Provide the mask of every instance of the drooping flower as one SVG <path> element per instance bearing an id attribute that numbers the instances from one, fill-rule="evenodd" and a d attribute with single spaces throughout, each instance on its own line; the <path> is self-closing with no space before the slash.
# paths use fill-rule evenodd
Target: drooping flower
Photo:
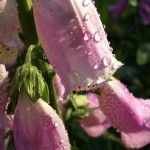
<path id="1" fill-rule="evenodd" d="M 94 94 L 90 93 L 91 94 L 87 94 L 87 96 L 88 102 L 89 102 L 87 107 L 90 108 L 94 108 L 94 107 L 98 109 L 92 111 L 87 117 L 79 121 L 81 126 L 89 136 L 93 137 L 97 137 L 102 135 L 110 126 L 110 124 L 106 117 L 101 110 L 96 107 L 99 107 L 99 103 L 98 96 Z"/>
<path id="2" fill-rule="evenodd" d="M 75 1 L 67 0 L 57 0 L 53 1 L 41 0 L 33 0 L 33 5 L 34 15 L 36 26 L 38 33 L 40 39 L 45 52 L 52 66 L 61 79 L 62 83 L 65 87 L 65 91 L 67 94 L 71 91 L 79 86 L 85 87 L 86 86 L 92 86 L 100 83 L 104 81 L 110 77 L 122 64 L 116 60 L 116 59 L 112 54 L 112 49 L 109 45 L 103 26 L 99 18 L 99 14 L 98 14 L 94 5 L 91 0 L 73 0 Z"/>
<path id="3" fill-rule="evenodd" d="M 113 19 L 118 20 L 121 14 L 127 6 L 129 1 L 130 0 L 121 0 L 117 3 L 109 6 L 109 10 L 113 18 Z"/>
<path id="4" fill-rule="evenodd" d="M 121 82 L 114 78 L 112 78 L 112 80 L 107 83 L 102 84 L 101 87 L 101 93 L 99 103 L 100 101 L 100 107 L 103 112 L 112 125 L 116 128 L 121 132 L 121 137 L 124 144 L 128 147 L 135 148 L 139 148 L 145 146 L 145 145 L 150 143 L 150 100 L 146 100 L 135 98 Z"/>
<path id="5" fill-rule="evenodd" d="M 35 104 L 32 104 L 25 90 L 22 89 L 20 93 L 19 100 L 16 109 L 15 113 L 13 130 L 14 132 L 14 137 L 16 148 L 18 150 L 34 150 L 32 149 L 41 150 L 45 150 L 43 149 L 52 150 L 57 150 L 63 148 L 66 150 L 70 150 L 70 146 L 68 137 L 64 126 L 61 120 L 53 109 L 46 102 L 41 99 L 37 100 Z"/>
<path id="6" fill-rule="evenodd" d="M 17 5 L 16 0 L 1 0 L 0 3 L 0 41 L 1 43 L 10 47 L 17 48 L 22 48 L 23 45 L 20 39 L 19 40 L 18 32 L 20 25 L 18 16 Z"/>
<path id="7" fill-rule="evenodd" d="M 8 101 L 8 94 L 7 90 L 8 84 L 8 76 L 7 72 L 5 68 L 5 65 L 0 64 L 0 150 L 3 150 L 4 146 L 4 141 L 3 143 L 5 133 L 6 123 L 5 112 Z"/>

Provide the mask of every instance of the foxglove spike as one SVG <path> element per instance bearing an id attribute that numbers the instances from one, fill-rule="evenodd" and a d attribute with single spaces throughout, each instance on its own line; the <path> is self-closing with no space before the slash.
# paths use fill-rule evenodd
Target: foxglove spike
<path id="1" fill-rule="evenodd" d="M 18 150 L 46 150 L 44 149 L 51 150 L 56 150 L 61 149 L 70 150 L 70 146 L 66 130 L 61 120 L 53 109 L 45 102 L 41 99 L 37 100 L 35 104 L 32 105 L 28 96 L 26 92 L 22 89 L 20 94 L 18 103 L 16 109 L 14 120 L 14 124 L 13 128 L 14 132 L 14 137 L 16 148 Z"/>
<path id="2" fill-rule="evenodd" d="M 122 64 L 116 60 L 113 56 L 102 24 L 99 18 L 99 14 L 98 14 L 94 5 L 91 0 L 86 3 L 86 1 L 80 0 L 49 0 L 51 1 L 43 0 L 33 0 L 33 7 L 36 26 L 38 33 L 40 39 L 45 52 L 52 66 L 61 79 L 62 83 L 65 87 L 65 91 L 67 94 L 71 91 L 79 86 L 85 87 L 90 86 L 101 83 L 110 77 Z M 114 64 L 117 66 L 114 68 Z"/>
<path id="3" fill-rule="evenodd" d="M 98 96 L 94 94 L 90 94 L 92 93 L 88 94 L 87 93 L 87 97 L 89 102 L 87 107 L 90 108 L 94 108 L 95 106 L 97 109 L 91 112 L 88 117 L 85 118 L 80 121 L 80 124 L 81 126 L 89 136 L 93 137 L 97 137 L 102 135 L 110 126 L 110 124 L 106 117 L 101 110 L 97 108 L 98 106 L 99 108 Z"/>
<path id="4" fill-rule="evenodd" d="M 23 45 L 19 38 L 18 33 L 19 27 L 20 25 L 18 17 L 17 5 L 16 0 L 1 0 L 0 3 L 0 42 L 7 46 L 17 48 L 21 48 Z"/>
<path id="5" fill-rule="evenodd" d="M 144 146 L 149 143 L 150 143 L 150 100 L 142 100 L 134 97 L 128 90 L 121 82 L 114 78 L 112 78 L 112 81 L 110 81 L 101 85 L 101 94 L 99 102 L 100 102 L 100 107 L 101 109 L 104 113 L 111 124 L 121 132 L 123 142 L 129 147 L 134 148 L 139 148 Z"/>
<path id="6" fill-rule="evenodd" d="M 7 90 L 8 84 L 8 75 L 4 65 L 0 64 L 0 150 L 3 150 L 4 148 L 4 144 L 3 140 L 5 135 L 5 127 L 6 123 L 5 118 L 5 112 L 8 101 L 8 94 Z"/>

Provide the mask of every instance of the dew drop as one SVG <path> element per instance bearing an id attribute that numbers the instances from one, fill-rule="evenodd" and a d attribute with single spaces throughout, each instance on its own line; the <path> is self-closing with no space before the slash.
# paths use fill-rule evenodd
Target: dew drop
<path id="1" fill-rule="evenodd" d="M 88 21 L 91 17 L 90 13 L 87 12 L 84 17 L 83 19 L 84 21 Z"/>
<path id="2" fill-rule="evenodd" d="M 92 52 L 89 52 L 88 54 L 89 56 L 92 55 Z"/>
<path id="3" fill-rule="evenodd" d="M 118 69 L 118 64 L 116 63 L 114 63 L 112 67 L 113 69 L 114 70 Z"/>
<path id="4" fill-rule="evenodd" d="M 53 118 L 53 114 L 52 115 L 51 113 L 50 118 Z"/>
<path id="5" fill-rule="evenodd" d="M 83 3 L 82 3 L 84 7 L 88 6 L 90 4 L 91 0 L 83 0 Z"/>
<path id="6" fill-rule="evenodd" d="M 103 63 L 104 67 L 108 67 L 110 63 L 110 60 L 106 57 L 105 56 L 102 60 L 102 65 Z"/>
<path id="7" fill-rule="evenodd" d="M 59 143 L 61 144 L 65 142 L 64 141 L 62 138 Z"/>
<path id="8" fill-rule="evenodd" d="M 55 127 L 56 129 L 59 125 L 58 121 L 57 123 L 56 121 L 54 125 Z"/>
<path id="9" fill-rule="evenodd" d="M 85 42 L 89 41 L 92 37 L 91 33 L 88 31 L 87 30 L 84 34 L 83 38 Z"/>
<path id="10" fill-rule="evenodd" d="M 100 41 L 101 39 L 99 32 L 96 32 L 94 35 L 94 40 L 96 43 Z"/>
<path id="11" fill-rule="evenodd" d="M 98 69 L 99 65 L 100 64 L 95 64 L 94 67 L 94 69 Z"/>
<path id="12" fill-rule="evenodd" d="M 104 30 L 106 27 L 104 24 L 103 26 Z"/>
<path id="13" fill-rule="evenodd" d="M 78 84 L 79 82 L 79 74 L 76 72 L 74 72 L 72 71 L 69 76 L 70 76 L 70 81 L 71 79 L 72 84 Z"/>
<path id="14" fill-rule="evenodd" d="M 113 50 L 113 48 L 111 46 L 110 49 L 111 53 Z"/>

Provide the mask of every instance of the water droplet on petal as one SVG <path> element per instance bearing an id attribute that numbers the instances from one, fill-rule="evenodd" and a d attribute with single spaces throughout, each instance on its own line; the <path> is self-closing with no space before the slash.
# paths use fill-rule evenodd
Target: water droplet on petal
<path id="1" fill-rule="evenodd" d="M 55 127 L 56 129 L 59 125 L 58 121 L 57 123 L 56 121 L 54 125 Z"/>
<path id="2" fill-rule="evenodd" d="M 83 38 L 85 42 L 89 41 L 92 37 L 91 33 L 88 31 L 87 30 L 84 34 Z"/>
<path id="3" fill-rule="evenodd" d="M 106 27 L 104 24 L 103 26 L 104 30 Z"/>
<path id="4" fill-rule="evenodd" d="M 62 138 L 60 141 L 60 144 L 64 143 L 64 140 Z"/>
<path id="5" fill-rule="evenodd" d="M 90 13 L 87 12 L 84 17 L 83 19 L 84 21 L 88 21 L 91 17 Z"/>
<path id="6" fill-rule="evenodd" d="M 111 46 L 110 49 L 111 53 L 113 50 L 113 48 Z"/>
<path id="7" fill-rule="evenodd" d="M 70 74 L 70 79 L 73 85 L 75 84 L 75 85 L 79 84 L 79 74 L 77 72 L 73 72 L 73 70 Z"/>
<path id="8" fill-rule="evenodd" d="M 101 39 L 99 32 L 96 32 L 94 35 L 94 40 L 96 43 L 100 41 Z"/>
<path id="9" fill-rule="evenodd" d="M 99 65 L 100 64 L 95 64 L 94 67 L 94 69 L 98 69 Z"/>
<path id="10" fill-rule="evenodd" d="M 83 0 L 83 3 L 82 3 L 84 7 L 88 6 L 90 4 L 91 0 Z"/>
<path id="11" fill-rule="evenodd" d="M 50 117 L 53 118 L 53 114 L 51 114 Z"/>
<path id="12" fill-rule="evenodd" d="M 111 62 L 110 61 L 107 57 L 104 57 L 102 60 L 102 65 L 103 63 L 104 67 L 108 67 Z"/>

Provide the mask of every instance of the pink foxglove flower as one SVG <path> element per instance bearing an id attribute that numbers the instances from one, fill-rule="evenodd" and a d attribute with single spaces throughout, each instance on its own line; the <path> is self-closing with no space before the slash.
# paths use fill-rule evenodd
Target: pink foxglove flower
<path id="1" fill-rule="evenodd" d="M 145 146 L 145 145 L 150 143 L 150 100 L 142 100 L 134 97 L 128 90 L 121 82 L 114 78 L 112 78 L 112 81 L 110 81 L 101 85 L 101 94 L 99 102 L 100 102 L 100 107 L 103 112 L 112 125 L 116 128 L 121 132 L 121 137 L 124 143 L 127 147 L 135 148 L 139 148 Z"/>
<path id="2" fill-rule="evenodd" d="M 1 0 L 0 3 L 0 42 L 4 44 L 5 45 L 10 46 L 8 47 L 21 48 L 23 46 L 19 38 L 18 34 L 18 30 L 20 25 L 18 17 L 17 5 L 16 0 Z"/>
<path id="3" fill-rule="evenodd" d="M 18 150 L 46 150 L 44 149 L 51 150 L 57 150 L 63 148 L 66 150 L 70 150 L 70 146 L 68 136 L 64 126 L 61 120 L 53 109 L 45 102 L 41 99 L 37 100 L 36 104 L 31 104 L 30 100 L 26 92 L 26 91 L 21 90 L 21 91 L 15 113 L 13 131 L 14 129 L 14 137 L 16 148 Z"/>
<path id="4" fill-rule="evenodd" d="M 117 3 L 109 6 L 109 10 L 113 18 L 113 19 L 118 20 L 121 14 L 127 6 L 129 1 L 130 0 L 121 0 Z"/>
<path id="5" fill-rule="evenodd" d="M 148 0 L 140 0 L 139 3 L 139 10 L 140 14 L 143 24 L 148 25 L 150 24 L 150 1 Z M 121 0 L 117 3 L 109 6 L 109 10 L 113 18 L 113 19 L 118 20 L 121 14 L 127 6 L 129 2 L 129 0 Z"/>
<path id="6" fill-rule="evenodd" d="M 150 0 L 140 0 L 140 13 L 142 21 L 145 25 L 150 25 Z"/>
<path id="7" fill-rule="evenodd" d="M 52 66 L 61 79 L 62 83 L 65 87 L 65 91 L 67 94 L 71 91 L 79 86 L 85 87 L 90 86 L 101 83 L 110 77 L 122 64 L 116 60 L 116 59 L 112 54 L 112 49 L 109 45 L 109 43 L 101 21 L 94 5 L 91 0 L 57 0 L 53 1 L 41 0 L 33 0 L 33 6 L 35 21 L 38 33 L 40 39 L 45 52 Z"/>
<path id="8" fill-rule="evenodd" d="M 0 150 L 3 150 L 4 146 L 4 142 L 3 141 L 5 134 L 5 128 L 6 126 L 5 127 L 6 123 L 5 112 L 8 101 L 8 94 L 7 90 L 8 84 L 8 75 L 4 65 L 0 64 Z"/>
<path id="9" fill-rule="evenodd" d="M 99 107 L 99 103 L 98 96 L 94 94 L 90 94 L 92 93 L 88 94 L 87 93 L 88 102 L 88 106 L 86 107 L 91 108 L 92 108 L 96 107 L 96 110 L 92 111 L 89 115 L 89 116 L 81 120 L 80 123 L 81 126 L 89 136 L 93 137 L 97 137 L 102 135 L 110 126 L 110 124 L 106 117 L 101 110 L 97 108 L 97 107 Z"/>

